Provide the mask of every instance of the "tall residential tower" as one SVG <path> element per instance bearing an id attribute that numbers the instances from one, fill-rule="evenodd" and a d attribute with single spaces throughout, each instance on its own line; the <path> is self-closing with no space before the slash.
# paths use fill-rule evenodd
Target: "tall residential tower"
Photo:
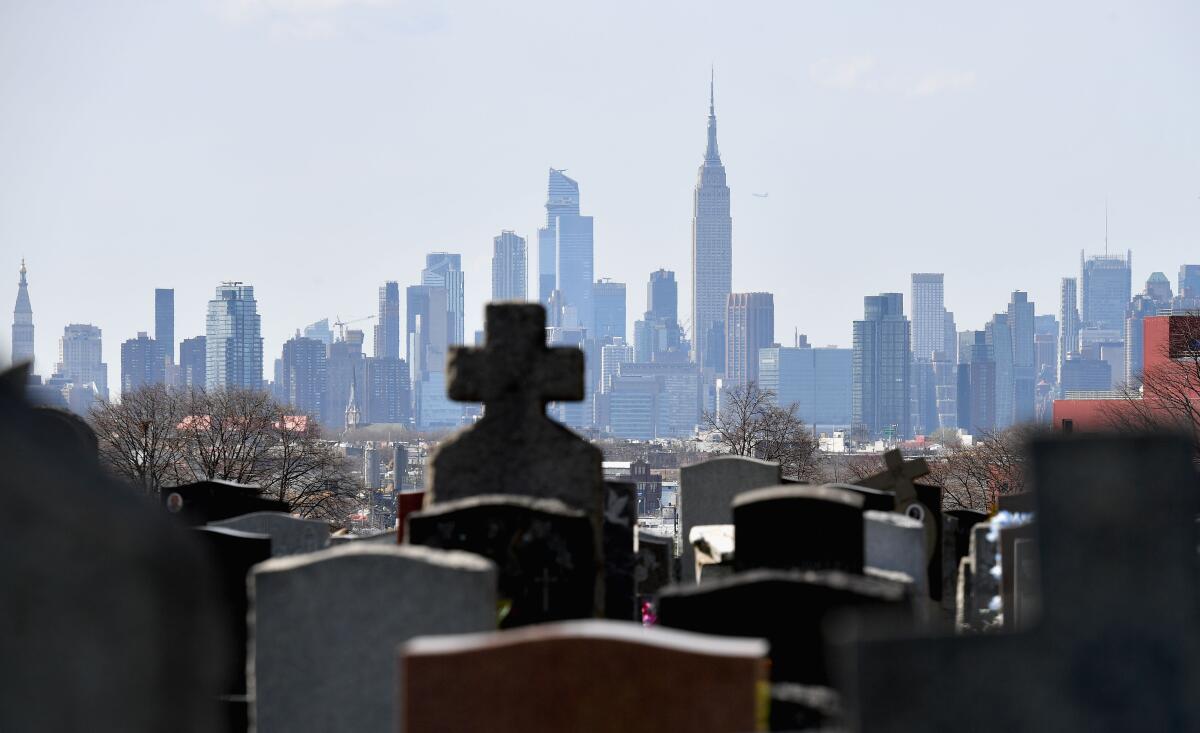
<path id="1" fill-rule="evenodd" d="M 230 389 L 260 390 L 263 382 L 263 343 L 253 286 L 237 282 L 223 282 L 216 289 L 214 298 L 208 302 L 206 329 L 206 386 L 207 390 Z"/>

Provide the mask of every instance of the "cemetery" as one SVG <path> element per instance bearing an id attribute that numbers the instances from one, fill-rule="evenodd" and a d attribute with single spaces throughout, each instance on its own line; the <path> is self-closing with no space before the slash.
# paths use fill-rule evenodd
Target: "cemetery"
<path id="1" fill-rule="evenodd" d="M 545 313 L 539 305 L 488 305 L 484 346 L 454 348 L 447 361 L 447 391 L 454 400 L 484 403 L 483 418 L 441 444 L 429 460 L 419 504 L 403 508 L 393 532 L 353 536 L 327 522 L 297 517 L 243 486 L 213 481 L 162 489 L 159 503 L 146 501 L 100 470 L 86 426 L 59 411 L 29 406 L 19 370 L 0 379 L 0 528 L 5 540 L 0 562 L 0 731 L 358 732 L 507 731 L 1200 731 L 1200 566 L 1196 557 L 1200 485 L 1191 445 L 1174 435 L 1042 435 L 1028 445 L 1028 492 L 1006 496 L 988 513 L 944 507 L 940 488 L 921 482 L 929 467 L 889 451 L 882 471 L 853 483 L 809 485 L 786 479 L 777 462 L 726 455 L 680 469 L 678 540 L 639 529 L 635 485 L 603 479 L 601 450 L 546 415 L 547 403 L 582 399 L 584 363 L 579 349 L 545 346 Z"/>

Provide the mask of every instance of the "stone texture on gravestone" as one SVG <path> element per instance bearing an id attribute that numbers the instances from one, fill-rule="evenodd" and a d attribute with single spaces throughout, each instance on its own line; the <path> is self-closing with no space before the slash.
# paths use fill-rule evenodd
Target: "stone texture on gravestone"
<path id="1" fill-rule="evenodd" d="M 893 512 L 868 511 L 864 513 L 864 538 L 866 566 L 903 573 L 911 578 L 916 596 L 923 599 L 929 598 L 924 547 L 924 530 L 921 522 L 904 515 Z"/>
<path id="2" fill-rule="evenodd" d="M 681 561 L 682 578 L 684 582 L 696 580 L 694 550 L 688 540 L 692 527 L 700 525 L 728 524 L 732 522 L 732 501 L 739 494 L 748 490 L 777 485 L 781 482 L 781 470 L 777 463 L 739 456 L 722 456 L 681 468 L 679 494 L 677 499 L 680 525 L 680 537 L 684 539 Z"/>
<path id="3" fill-rule="evenodd" d="M 1015 591 L 1016 571 L 1015 542 L 1022 540 L 1033 540 L 1036 536 L 1036 529 L 1032 522 L 1020 525 L 1003 527 L 999 529 L 999 545 L 1001 570 L 1000 587 L 1002 621 L 1005 628 L 1010 630 L 1015 628 Z"/>
<path id="4" fill-rule="evenodd" d="M 408 517 L 407 540 L 413 544 L 472 552 L 491 559 L 499 568 L 499 595 L 511 605 L 501 624 L 505 628 L 556 620 L 587 618 L 594 614 L 594 592 L 592 524 L 584 513 L 555 500 L 511 495 L 487 495 L 438 504 Z"/>
<path id="5" fill-rule="evenodd" d="M 255 512 L 288 512 L 287 505 L 283 502 L 262 497 L 260 487 L 219 480 L 203 480 L 197 482 L 171 487 L 163 487 L 159 492 L 161 502 L 167 510 L 190 526 L 199 526 Z"/>
<path id="6" fill-rule="evenodd" d="M 1033 538 L 1015 539 L 1013 547 L 1014 567 L 1014 580 L 1012 613 L 1013 617 L 1013 628 L 1017 630 L 1026 630 L 1034 626 L 1040 612 L 1040 584 L 1038 576 L 1038 566 L 1037 543 Z"/>
<path id="7" fill-rule="evenodd" d="M 658 733 L 679 730 L 719 733 L 760 729 L 759 695 L 766 678 L 766 644 L 758 639 L 728 639 L 613 621 L 586 621 L 548 624 L 497 633 L 416 639 L 401 648 L 399 662 L 406 685 L 404 719 L 407 733 L 438 731 L 486 731 L 490 733 L 522 733 L 542 731 Z"/>
<path id="8" fill-rule="evenodd" d="M 248 707 L 246 699 L 246 671 L 248 592 L 247 578 L 252 566 L 271 558 L 271 538 L 267 535 L 213 527 L 199 527 L 194 530 L 204 546 L 219 576 L 220 586 L 218 595 L 231 633 L 228 657 L 227 685 L 224 691 L 223 704 L 226 709 L 229 733 L 246 730 L 248 726 Z"/>
<path id="9" fill-rule="evenodd" d="M 1034 440 L 1029 456 L 1029 475 L 1035 488 L 1042 602 L 1040 619 L 1030 631 L 997 635 L 908 639 L 882 638 L 866 626 L 858 631 L 858 643 L 845 639 L 845 690 L 853 729 L 874 731 L 961 730 L 966 719 L 972 731 L 1111 731 L 1152 730 L 1194 731 L 1200 729 L 1200 589 L 1196 583 L 1195 532 L 1193 524 L 1200 494 L 1191 445 L 1181 438 L 1068 435 Z"/>
<path id="10" fill-rule="evenodd" d="M 6 667 L 0 682 L 0 731 L 89 731 L 133 733 L 172 731 L 195 733 L 221 729 L 218 696 L 222 690 L 228 640 L 214 595 L 218 584 L 198 542 L 156 506 L 100 471 L 84 440 L 62 441 L 62 430 L 24 402 L 22 370 L 14 368 L 0 380 L 0 532 L 4 549 L 0 554 L 0 659 Z"/>
<path id="11" fill-rule="evenodd" d="M 737 572 L 756 569 L 840 570 L 851 574 L 862 574 L 864 566 L 864 523 L 863 500 L 857 493 L 827 486 L 793 485 L 758 489 L 742 493 L 733 500 L 732 507 L 736 536 L 734 567 Z"/>
<path id="12" fill-rule="evenodd" d="M 659 596 L 658 623 L 663 626 L 697 632 L 730 636 L 765 637 L 770 643 L 773 681 L 818 685 L 830 685 L 825 655 L 822 624 L 838 611 L 860 606 L 893 609 L 907 618 L 911 615 L 907 588 L 902 584 L 876 578 L 833 571 L 806 571 L 754 570 L 700 585 L 682 584 L 665 589 Z"/>
<path id="13" fill-rule="evenodd" d="M 259 733 L 339 733 L 380 733 L 396 731 L 394 656 L 397 645 L 417 635 L 481 631 L 495 628 L 496 570 L 492 563 L 476 555 L 420 547 L 354 543 L 318 552 L 272 559 L 257 566 L 251 576 L 250 654 L 251 690 L 254 729 Z"/>
<path id="14" fill-rule="evenodd" d="M 602 530 L 604 503 L 602 451 L 545 414 L 545 405 L 552 401 L 581 401 L 584 397 L 584 353 L 575 347 L 546 347 L 545 309 L 539 304 L 493 303 L 485 307 L 486 344 L 483 348 L 453 347 L 447 360 L 447 392 L 452 400 L 484 403 L 484 415 L 479 421 L 441 443 L 428 463 L 426 506 L 481 495 L 505 494 L 554 499 L 586 513 L 593 525 L 594 616 L 604 613 L 604 592 Z"/>
<path id="15" fill-rule="evenodd" d="M 980 522 L 987 520 L 987 515 L 977 511 L 959 509 L 944 511 L 942 518 L 942 548 L 941 559 L 943 571 L 942 588 L 956 592 L 943 592 L 942 608 L 952 617 L 958 617 L 957 599 L 961 596 L 957 591 L 961 561 L 969 552 L 971 528 Z"/>
<path id="16" fill-rule="evenodd" d="M 627 482 L 605 481 L 606 496 L 603 531 L 605 571 L 605 617 L 610 619 L 633 620 L 638 617 L 635 586 L 635 539 L 637 520 L 636 484 Z"/>
<path id="17" fill-rule="evenodd" d="M 673 538 L 639 531 L 635 573 L 636 591 L 640 602 L 649 601 L 661 589 L 674 581 L 672 570 L 674 566 Z"/>
<path id="18" fill-rule="evenodd" d="M 972 575 L 970 584 L 974 606 L 970 614 L 975 620 L 974 630 L 981 631 L 997 628 L 1000 608 L 1000 585 L 997 566 L 998 562 L 998 550 L 996 542 L 992 539 L 993 531 L 990 523 L 979 523 L 972 528 L 969 556 Z"/>
<path id="19" fill-rule="evenodd" d="M 328 521 L 304 519 L 277 512 L 257 512 L 211 523 L 209 526 L 270 535 L 272 542 L 272 555 L 277 557 L 316 551 L 329 547 L 331 543 L 330 528 Z"/>
<path id="20" fill-rule="evenodd" d="M 978 630 L 979 623 L 977 613 L 977 605 L 973 596 L 972 582 L 973 578 L 973 570 L 970 556 L 965 556 L 960 559 L 959 569 L 957 574 L 954 630 L 958 633 L 968 633 Z"/>

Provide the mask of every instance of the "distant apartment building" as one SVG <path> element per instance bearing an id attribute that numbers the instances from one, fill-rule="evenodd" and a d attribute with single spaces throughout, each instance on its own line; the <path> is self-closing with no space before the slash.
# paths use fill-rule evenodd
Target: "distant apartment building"
<path id="1" fill-rule="evenodd" d="M 224 282 L 216 288 L 215 297 L 208 302 L 206 337 L 206 386 L 208 390 L 227 389 L 261 390 L 263 385 L 263 345 L 260 322 L 253 286 L 237 282 Z"/>
<path id="2" fill-rule="evenodd" d="M 877 436 L 897 439 L 906 437 L 911 425 L 910 370 L 911 366 L 910 323 L 903 310 L 903 295 L 898 292 L 864 297 L 864 319 L 853 322 L 852 399 L 852 433 L 857 440 Z"/>
<path id="3" fill-rule="evenodd" d="M 491 301 L 523 301 L 527 299 L 528 261 L 526 240 L 509 230 L 504 230 L 493 239 L 493 253 L 491 269 L 492 278 Z"/>
<path id="4" fill-rule="evenodd" d="M 797 415 L 807 426 L 818 431 L 846 430 L 850 427 L 853 383 L 852 374 L 853 350 L 833 347 L 813 348 L 804 339 L 800 347 L 784 347 L 773 345 L 759 350 L 758 383 L 761 388 L 773 392 L 778 405 L 785 407 L 796 405 Z"/>
<path id="5" fill-rule="evenodd" d="M 94 384 L 96 394 L 103 399 L 108 399 L 108 379 L 107 364 L 103 362 L 101 329 L 90 324 L 69 324 L 64 329 L 64 334 L 60 341 L 59 360 L 55 372 L 63 376 L 69 383 L 82 387 Z"/>
<path id="6" fill-rule="evenodd" d="M 445 317 L 446 329 L 446 344 L 451 345 L 465 345 L 465 276 L 461 266 L 461 254 L 434 252 L 426 255 L 426 265 L 421 274 L 421 285 L 427 287 L 444 289 L 446 310 Z"/>
<path id="7" fill-rule="evenodd" d="M 163 356 L 169 364 L 175 364 L 174 299 L 174 289 L 156 288 L 154 304 L 155 322 L 154 341 L 158 346 Z"/>
<path id="8" fill-rule="evenodd" d="M 182 387 L 202 389 L 206 387 L 206 336 L 197 336 L 180 341 L 177 384 Z"/>
<path id="9" fill-rule="evenodd" d="M 278 401 L 318 420 L 325 410 L 324 399 L 327 383 L 327 356 L 325 344 L 317 340 L 298 335 L 284 343 L 281 358 L 277 361 L 274 382 L 275 395 Z"/>
<path id="10" fill-rule="evenodd" d="M 724 319 L 726 327 L 725 387 L 730 388 L 758 381 L 758 358 L 759 350 L 774 344 L 774 302 L 772 293 L 755 292 L 751 293 L 730 293 L 727 300 L 727 307 Z"/>
<path id="11" fill-rule="evenodd" d="M 594 282 L 593 287 L 592 303 L 593 311 L 593 326 L 591 334 L 600 343 L 605 343 L 615 338 L 626 339 L 626 284 L 605 278 Z"/>
<path id="12" fill-rule="evenodd" d="M 145 332 L 138 332 L 137 337 L 123 342 L 121 346 L 121 394 L 127 394 L 145 386 L 164 383 L 166 374 L 166 358 L 161 346 Z"/>

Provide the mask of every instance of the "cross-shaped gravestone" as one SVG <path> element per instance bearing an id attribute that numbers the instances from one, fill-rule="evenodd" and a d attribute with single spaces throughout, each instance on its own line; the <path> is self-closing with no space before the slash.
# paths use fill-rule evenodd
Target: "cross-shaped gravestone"
<path id="1" fill-rule="evenodd" d="M 603 568 L 602 534 L 604 493 L 601 450 L 545 415 L 545 405 L 551 401 L 584 399 L 584 352 L 572 347 L 548 348 L 545 343 L 545 309 L 539 304 L 495 303 L 485 307 L 486 343 L 483 348 L 457 347 L 451 350 L 447 363 L 448 394 L 453 400 L 485 403 L 484 418 L 443 443 L 431 459 L 427 473 L 427 505 L 479 496 L 501 494 L 556 499 L 570 507 L 584 511 L 593 527 L 594 559 Z M 598 572 L 594 596 L 598 612 L 604 608 L 604 578 Z"/>
<path id="2" fill-rule="evenodd" d="M 1038 515 L 1037 530 L 1042 582 L 1041 617 L 1029 632 L 972 637 L 901 640 L 867 639 L 845 647 L 853 728 L 866 731 L 959 730 L 965 725 L 974 731 L 1115 731 L 1148 730 L 1194 731 L 1200 729 L 1200 590 L 1197 583 L 1194 520 L 1200 497 L 1189 444 L 1174 437 L 1133 438 L 1066 436 L 1034 442 L 1030 456 Z"/>
<path id="3" fill-rule="evenodd" d="M 929 474 L 930 470 L 926 461 L 922 458 L 905 461 L 900 451 L 895 449 L 884 452 L 884 458 L 886 467 L 884 471 L 857 481 L 858 485 L 876 489 L 888 490 L 895 494 L 895 510 L 904 513 L 909 506 L 918 500 L 913 480 Z"/>
<path id="4" fill-rule="evenodd" d="M 584 352 L 572 347 L 548 348 L 545 344 L 545 312 L 541 305 L 503 303 L 486 306 L 486 344 L 483 348 L 455 347 L 448 358 L 448 393 L 453 400 L 485 403 L 483 419 L 442 444 L 429 463 L 427 503 L 443 502 L 484 494 L 513 494 L 557 499 L 594 517 L 598 528 L 603 509 L 602 452 L 545 414 L 545 405 L 552 400 L 580 401 L 584 395 Z"/>

